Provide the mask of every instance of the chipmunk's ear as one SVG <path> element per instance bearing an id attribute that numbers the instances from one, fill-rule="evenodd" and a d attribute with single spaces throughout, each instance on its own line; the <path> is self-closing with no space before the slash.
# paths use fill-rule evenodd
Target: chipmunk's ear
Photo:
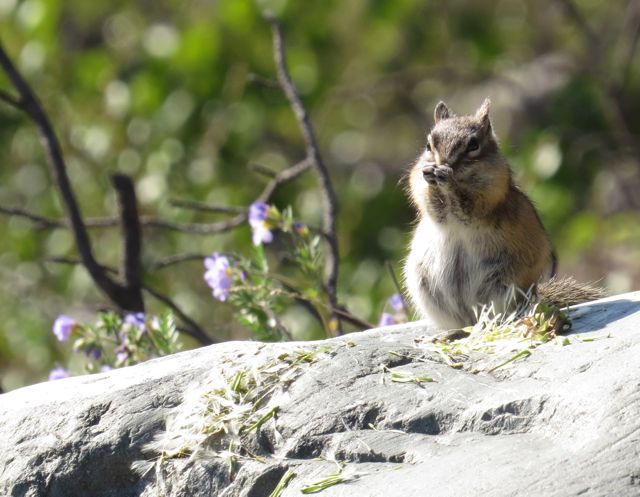
<path id="1" fill-rule="evenodd" d="M 434 110 L 434 120 L 437 124 L 441 119 L 446 119 L 452 116 L 452 114 L 450 110 L 444 102 L 440 101 L 436 106 Z"/>
<path id="2" fill-rule="evenodd" d="M 485 98 L 484 102 L 482 104 L 478 109 L 475 116 L 477 119 L 481 120 L 482 128 L 489 129 L 491 125 L 490 120 L 489 113 L 491 105 L 491 102 L 489 98 Z"/>

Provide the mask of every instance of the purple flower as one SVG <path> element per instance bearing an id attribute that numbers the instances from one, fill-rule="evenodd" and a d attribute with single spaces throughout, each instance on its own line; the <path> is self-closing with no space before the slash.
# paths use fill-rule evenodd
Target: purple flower
<path id="1" fill-rule="evenodd" d="M 401 296 L 397 293 L 394 293 L 388 300 L 388 304 L 397 312 L 401 312 L 404 308 L 404 304 Z"/>
<path id="2" fill-rule="evenodd" d="M 232 278 L 233 272 L 228 258 L 218 253 L 213 253 L 211 257 L 206 257 L 204 263 L 206 270 L 204 277 L 205 281 L 212 290 L 213 297 L 221 301 L 225 301 L 228 297 L 229 291 L 232 285 Z"/>
<path id="3" fill-rule="evenodd" d="M 267 218 L 269 207 L 265 202 L 255 202 L 250 205 L 248 218 L 249 224 L 253 227 L 257 225 L 262 224 Z"/>
<path id="4" fill-rule="evenodd" d="M 94 346 L 90 346 L 86 349 L 85 350 L 85 354 L 90 358 L 95 360 L 99 360 L 102 354 L 102 349 L 101 351 L 100 347 Z"/>
<path id="5" fill-rule="evenodd" d="M 63 342 L 67 341 L 72 333 L 73 329 L 76 325 L 76 321 L 72 318 L 68 316 L 64 315 L 60 315 L 55 321 L 53 327 L 53 331 L 58 341 Z"/>
<path id="6" fill-rule="evenodd" d="M 263 202 L 254 202 L 250 207 L 248 217 L 248 221 L 252 229 L 252 236 L 253 244 L 257 246 L 266 243 L 270 243 L 273 239 L 273 234 L 269 228 L 267 222 L 269 207 L 269 205 Z"/>
<path id="7" fill-rule="evenodd" d="M 259 226 L 257 227 L 253 227 L 252 234 L 252 240 L 254 245 L 256 246 L 260 245 L 264 243 L 267 244 L 273 241 L 273 233 L 269 229 L 264 226 Z"/>
<path id="8" fill-rule="evenodd" d="M 382 327 L 383 326 L 389 326 L 394 324 L 394 319 L 392 314 L 384 312 L 381 316 L 380 319 L 378 326 Z"/>
<path id="9" fill-rule="evenodd" d="M 49 381 L 62 379 L 70 376 L 69 372 L 67 370 L 60 366 L 56 366 L 53 370 L 51 370 L 48 377 Z"/>
<path id="10" fill-rule="evenodd" d="M 298 221 L 297 221 L 293 223 L 293 230 L 299 235 L 303 237 L 305 237 L 309 235 L 309 230 L 306 224 L 302 222 Z"/>
<path id="11" fill-rule="evenodd" d="M 124 323 L 136 327 L 141 331 L 145 331 L 145 315 L 142 311 L 137 313 L 130 313 L 125 316 Z"/>
<path id="12" fill-rule="evenodd" d="M 103 364 L 100 369 L 100 372 L 107 372 L 112 370 L 111 366 L 107 365 L 108 364 Z"/>
<path id="13" fill-rule="evenodd" d="M 116 354 L 116 358 L 118 363 L 123 363 L 127 360 L 129 356 L 129 352 L 124 344 L 123 344 L 113 349 Z"/>

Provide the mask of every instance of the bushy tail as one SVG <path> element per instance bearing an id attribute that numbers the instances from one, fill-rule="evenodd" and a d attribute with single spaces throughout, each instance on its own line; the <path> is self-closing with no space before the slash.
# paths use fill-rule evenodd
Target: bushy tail
<path id="1" fill-rule="evenodd" d="M 581 283 L 570 277 L 557 278 L 555 277 L 546 282 L 539 284 L 537 291 L 539 299 L 551 305 L 561 308 L 603 298 L 607 296 L 603 288 L 587 283 Z"/>

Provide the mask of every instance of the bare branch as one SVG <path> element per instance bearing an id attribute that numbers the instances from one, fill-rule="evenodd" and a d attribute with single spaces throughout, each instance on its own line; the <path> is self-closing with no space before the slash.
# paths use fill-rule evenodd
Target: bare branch
<path id="1" fill-rule="evenodd" d="M 266 166 L 256 163 L 250 163 L 248 166 L 249 170 L 251 170 L 270 178 L 274 178 L 277 174 L 277 171 L 274 170 Z"/>
<path id="2" fill-rule="evenodd" d="M 325 233 L 329 248 L 327 256 L 327 280 L 326 285 L 332 307 L 337 307 L 337 288 L 339 256 L 335 224 L 337 205 L 336 198 L 330 178 L 318 148 L 313 128 L 306 110 L 288 71 L 284 48 L 284 42 L 281 27 L 275 18 L 269 17 L 272 28 L 274 59 L 275 59 L 278 81 L 288 100 L 293 110 L 305 142 L 307 157 L 316 173 L 319 181 L 324 203 L 323 229 Z"/>
<path id="3" fill-rule="evenodd" d="M 141 253 L 142 247 L 140 222 L 138 217 L 137 202 L 133 183 L 129 177 L 125 175 L 117 174 L 112 177 L 112 183 L 117 193 L 122 232 L 123 244 L 121 257 L 122 261 L 120 273 L 133 301 L 132 305 L 140 307 L 143 311 L 144 305 L 141 292 L 142 274 Z"/>
<path id="4" fill-rule="evenodd" d="M 169 202 L 172 206 L 180 208 L 198 211 L 215 213 L 234 214 L 246 213 L 246 207 L 242 207 L 224 206 L 188 200 L 174 199 Z"/>
<path id="5" fill-rule="evenodd" d="M 198 253 L 186 253 L 182 254 L 177 254 L 168 256 L 157 261 L 151 265 L 151 270 L 158 270 L 178 264 L 184 262 L 193 261 L 197 260 L 202 261 L 209 255 Z"/>
<path id="6" fill-rule="evenodd" d="M 48 262 L 58 264 L 74 266 L 78 266 L 82 265 L 82 261 L 78 259 L 69 257 L 61 256 L 50 256 L 45 258 L 45 262 Z M 111 268 L 110 269 L 113 274 L 117 274 L 117 270 Z"/>
<path id="7" fill-rule="evenodd" d="M 0 204 L 0 214 L 4 214 L 23 218 L 33 222 L 37 225 L 38 228 L 69 228 L 66 222 L 34 214 L 24 209 L 18 207 L 2 206 Z"/>
<path id="8" fill-rule="evenodd" d="M 306 171 L 311 168 L 312 164 L 310 160 L 306 159 L 292 166 L 277 173 L 273 179 L 267 184 L 256 200 L 259 201 L 267 202 L 279 187 L 291 181 L 299 176 Z"/>
<path id="9" fill-rule="evenodd" d="M 253 84 L 259 85 L 271 89 L 280 89 L 278 82 L 277 82 L 254 73 L 250 73 L 247 77 L 247 82 Z"/>
<path id="10" fill-rule="evenodd" d="M 142 223 L 145 226 L 165 229 L 187 233 L 203 235 L 215 234 L 230 231 L 242 225 L 247 220 L 248 214 L 246 209 L 232 218 L 214 223 L 194 223 L 188 224 L 171 222 L 153 218 L 143 218 Z M 293 180 L 299 176 L 307 170 L 311 168 L 312 164 L 310 160 L 306 159 L 294 165 L 277 173 L 275 177 L 266 185 L 255 201 L 260 201 L 267 202 L 278 188 L 284 184 Z"/>
<path id="11" fill-rule="evenodd" d="M 23 111 L 24 109 L 22 103 L 18 99 L 7 92 L 1 89 L 0 90 L 0 101 L 1 101 L 15 108 L 15 109 Z"/>
<path id="12" fill-rule="evenodd" d="M 163 303 L 168 307 L 173 310 L 177 317 L 179 317 L 188 327 L 183 331 L 203 345 L 209 345 L 218 342 L 212 338 L 193 320 L 172 300 L 169 297 L 146 285 L 142 285 L 142 289 L 148 293 L 157 300 Z"/>
<path id="13" fill-rule="evenodd" d="M 348 311 L 342 307 L 334 308 L 331 310 L 341 319 L 357 327 L 361 330 L 373 329 L 377 326 L 365 320 L 359 318 Z"/>
<path id="14" fill-rule="evenodd" d="M 193 223 L 187 224 L 161 220 L 156 218 L 143 218 L 142 223 L 145 227 L 150 227 L 186 233 L 201 235 L 209 235 L 227 232 L 232 230 L 242 225 L 247 218 L 247 214 L 240 214 L 230 219 L 214 223 Z"/>
<path id="15" fill-rule="evenodd" d="M 397 292 L 401 299 L 404 309 L 409 310 L 410 308 L 407 302 L 396 274 L 394 270 L 393 265 L 388 261 L 386 261 L 386 266 Z"/>
<path id="16" fill-rule="evenodd" d="M 175 223 L 158 219 L 153 217 L 142 217 L 139 222 L 143 227 L 165 229 L 187 233 L 201 234 L 203 235 L 219 233 L 231 230 L 241 225 L 246 220 L 246 215 L 242 214 L 235 217 L 230 220 L 216 223 L 195 223 L 191 224 Z M 55 229 L 64 228 L 71 228 L 72 224 L 68 220 L 64 219 L 60 220 L 39 215 L 22 208 L 0 205 L 0 214 L 10 215 L 27 219 L 37 224 L 39 228 Z M 85 227 L 90 228 L 112 228 L 120 225 L 120 220 L 117 218 L 91 218 L 86 221 Z"/>

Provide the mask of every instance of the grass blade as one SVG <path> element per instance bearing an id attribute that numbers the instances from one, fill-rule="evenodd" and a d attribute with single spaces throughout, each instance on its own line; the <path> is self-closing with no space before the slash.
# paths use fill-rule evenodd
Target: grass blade
<path id="1" fill-rule="evenodd" d="M 516 360 L 522 357 L 527 357 L 531 355 L 531 351 L 530 351 L 526 349 L 521 351 L 505 361 L 487 371 L 490 373 Z"/>
<path id="2" fill-rule="evenodd" d="M 346 480 L 342 475 L 342 469 L 331 473 L 326 476 L 320 480 L 309 485 L 301 489 L 302 494 L 307 494 L 316 493 L 326 489 L 332 486 L 345 482 Z"/>
<path id="3" fill-rule="evenodd" d="M 390 380 L 393 382 L 404 383 L 408 383 L 412 382 L 417 384 L 429 382 L 434 382 L 433 378 L 425 375 L 419 375 L 409 372 L 390 372 Z"/>
<path id="4" fill-rule="evenodd" d="M 278 484 L 274 489 L 269 495 L 268 497 L 280 497 L 280 496 L 289 483 L 296 475 L 290 468 L 284 474 Z"/>
<path id="5" fill-rule="evenodd" d="M 269 411 L 247 429 L 247 433 L 249 433 L 255 430 L 256 430 L 263 424 L 267 421 L 272 418 L 276 415 L 279 408 L 276 406 Z"/>

